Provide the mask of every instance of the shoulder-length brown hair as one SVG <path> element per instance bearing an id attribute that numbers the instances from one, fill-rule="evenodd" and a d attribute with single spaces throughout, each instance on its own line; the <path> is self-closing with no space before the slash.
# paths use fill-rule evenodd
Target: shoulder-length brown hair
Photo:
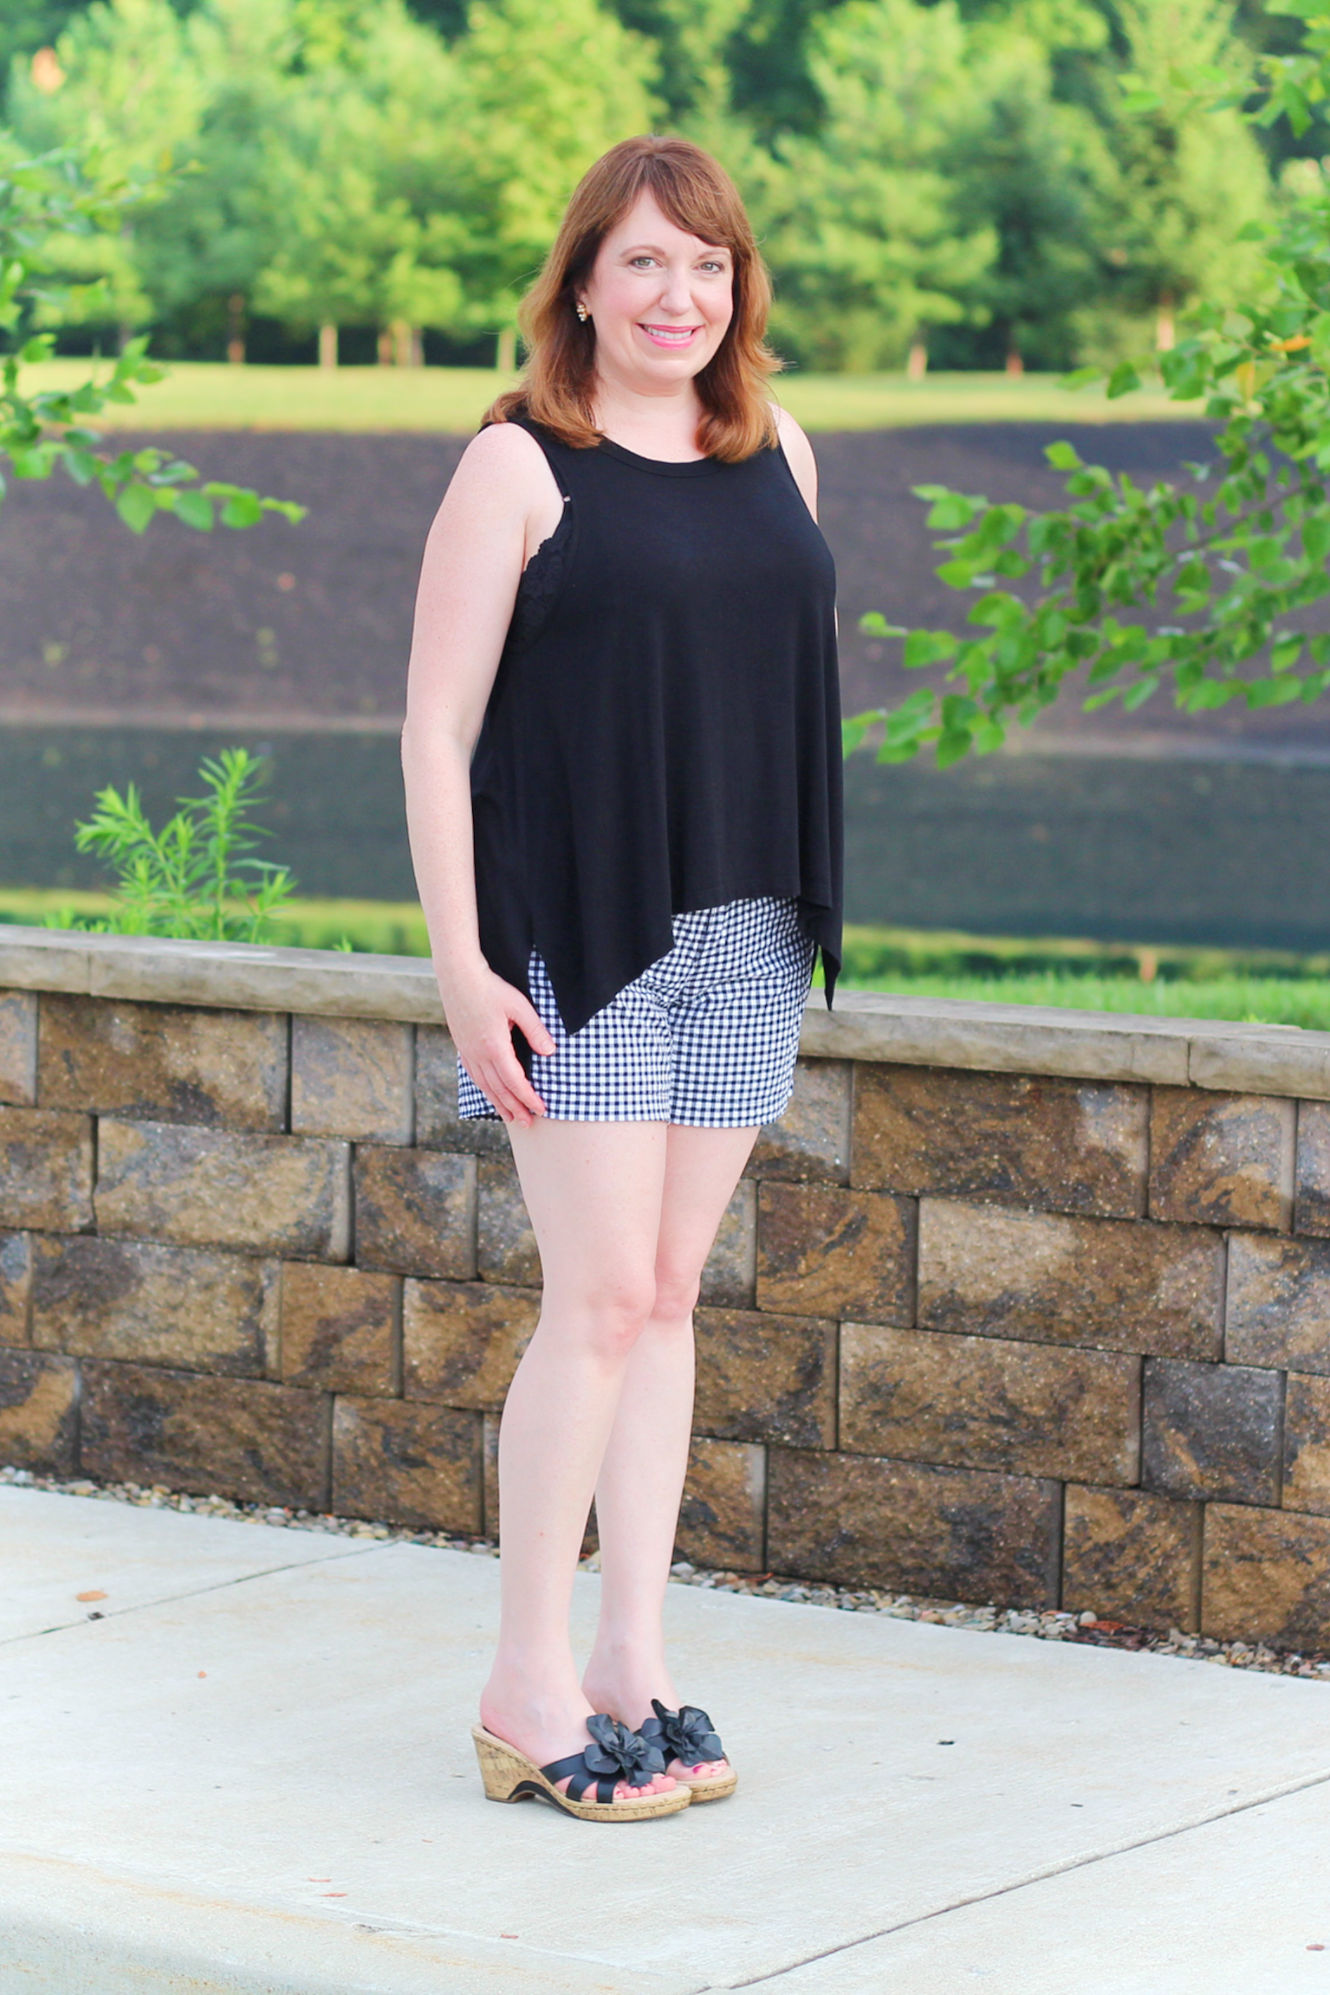
<path id="1" fill-rule="evenodd" d="M 620 141 L 590 168 L 575 189 L 541 274 L 523 299 L 517 316 L 529 352 L 520 385 L 497 398 L 485 420 L 502 421 L 521 410 L 573 447 L 591 447 L 600 439 L 594 420 L 595 333 L 590 322 L 580 323 L 575 310 L 577 290 L 588 277 L 604 238 L 646 190 L 673 224 L 709 245 L 729 249 L 733 262 L 733 317 L 715 354 L 695 380 L 704 411 L 696 440 L 706 455 L 737 463 L 776 441 L 775 420 L 766 390 L 767 379 L 781 364 L 763 340 L 771 301 L 770 281 L 737 189 L 722 167 L 705 151 L 684 139 L 646 135 Z"/>

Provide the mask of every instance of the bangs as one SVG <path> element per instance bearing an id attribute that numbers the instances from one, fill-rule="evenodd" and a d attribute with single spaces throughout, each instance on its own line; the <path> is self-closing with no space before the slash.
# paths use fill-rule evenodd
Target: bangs
<path id="1" fill-rule="evenodd" d="M 678 163 L 658 154 L 645 159 L 639 184 L 625 208 L 624 214 L 640 192 L 649 191 L 666 217 L 677 227 L 711 247 L 722 247 L 735 254 L 752 248 L 752 235 L 740 208 L 736 218 L 737 196 L 728 202 L 710 176 L 704 178 L 680 168 Z"/>

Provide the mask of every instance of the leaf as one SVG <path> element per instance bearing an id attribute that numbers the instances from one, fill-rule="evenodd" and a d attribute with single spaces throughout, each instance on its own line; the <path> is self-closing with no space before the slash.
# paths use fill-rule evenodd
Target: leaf
<path id="1" fill-rule="evenodd" d="M 1237 682 L 1206 679 L 1190 691 L 1186 698 L 1186 706 L 1188 711 L 1203 711 L 1221 708 L 1241 689 Z"/>
<path id="2" fill-rule="evenodd" d="M 68 447 L 68 441 L 63 452 L 63 461 L 66 472 L 78 485 L 86 485 L 90 483 L 96 472 L 96 460 L 90 451 Z"/>
<path id="3" fill-rule="evenodd" d="M 1083 461 L 1073 445 L 1065 441 L 1057 441 L 1045 447 L 1045 457 L 1054 469 L 1074 470 L 1080 467 Z"/>
<path id="4" fill-rule="evenodd" d="M 1148 675 L 1137 681 L 1122 694 L 1122 703 L 1125 710 L 1134 711 L 1145 703 L 1159 688 L 1159 678 L 1154 675 Z"/>
<path id="5" fill-rule="evenodd" d="M 213 505 L 206 495 L 196 490 L 178 491 L 172 510 L 185 524 L 199 531 L 211 531 L 214 524 Z"/>
<path id="6" fill-rule="evenodd" d="M 1026 557 L 1013 548 L 1005 547 L 999 552 L 993 565 L 996 575 L 1004 578 L 1015 579 L 1023 577 L 1030 571 L 1031 563 Z"/>
<path id="7" fill-rule="evenodd" d="M 142 533 L 158 509 L 157 494 L 149 487 L 139 484 L 124 486 L 116 498 L 116 510 L 122 520 L 136 534 Z"/>
<path id="8" fill-rule="evenodd" d="M 258 523 L 262 516 L 262 508 L 258 497 L 250 491 L 236 491 L 226 500 L 221 513 L 221 522 L 223 526 L 236 529 L 248 528 Z"/>
<path id="9" fill-rule="evenodd" d="M 1022 606 L 1016 598 L 1007 592 L 999 590 L 992 590 L 977 601 L 968 612 L 967 621 L 971 623 L 1004 626 L 1011 626 L 1022 614 Z"/>
<path id="10" fill-rule="evenodd" d="M 1303 698 L 1303 682 L 1296 677 L 1286 676 L 1280 679 L 1253 683 L 1246 687 L 1246 700 L 1249 707 L 1258 709 L 1288 704 Z"/>
<path id="11" fill-rule="evenodd" d="M 1141 387 L 1141 382 L 1138 370 L 1131 362 L 1125 361 L 1114 368 L 1108 379 L 1106 394 L 1109 399 L 1115 399 Z"/>
<path id="12" fill-rule="evenodd" d="M 1307 516 L 1301 523 L 1300 533 L 1304 557 L 1312 565 L 1323 566 L 1330 555 L 1330 518 L 1323 514 Z"/>
<path id="13" fill-rule="evenodd" d="M 967 496 L 942 487 L 922 486 L 913 488 L 914 495 L 930 502 L 930 509 L 926 522 L 929 528 L 936 531 L 952 531 L 966 527 L 981 512 L 987 509 L 989 502 L 985 497 Z"/>
<path id="14" fill-rule="evenodd" d="M 915 630 L 906 639 L 902 662 L 907 669 L 920 669 L 942 661 L 954 655 L 957 648 L 957 639 L 947 633 Z"/>
<path id="15" fill-rule="evenodd" d="M 961 760 L 971 751 L 971 735 L 967 732 L 944 732 L 938 740 L 936 750 L 936 759 L 938 768 L 944 770 Z"/>
<path id="16" fill-rule="evenodd" d="M 882 639 L 901 637 L 907 635 L 905 627 L 889 624 L 881 612 L 871 611 L 864 614 L 859 620 L 859 628 L 862 633 L 871 637 Z"/>

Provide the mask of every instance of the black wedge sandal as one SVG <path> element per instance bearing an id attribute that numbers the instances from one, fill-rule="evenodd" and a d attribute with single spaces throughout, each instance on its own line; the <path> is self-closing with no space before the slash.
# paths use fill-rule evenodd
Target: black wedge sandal
<path id="1" fill-rule="evenodd" d="M 539 1767 L 510 1744 L 477 1725 L 472 1730 L 486 1796 L 491 1800 L 512 1802 L 532 1798 L 546 1799 L 579 1819 L 605 1821 L 633 1820 L 676 1813 L 688 1806 L 697 1789 L 679 1779 L 671 1791 L 615 1800 L 614 1791 L 619 1781 L 645 1790 L 654 1775 L 665 1772 L 665 1760 L 659 1747 L 606 1714 L 593 1714 L 585 1721 L 593 1742 L 584 1750 Z M 566 1793 L 555 1783 L 571 1775 Z M 594 1799 L 585 1798 L 594 1788 Z"/>
<path id="2" fill-rule="evenodd" d="M 644 1721 L 639 1734 L 661 1752 L 663 1765 L 677 1759 L 685 1769 L 726 1758 L 722 1744 L 707 1713 L 699 1707 L 684 1705 L 677 1711 L 669 1710 L 653 1697 L 651 1701 L 654 1716 Z M 731 1766 L 727 1773 L 693 1780 L 683 1777 L 695 1802 L 715 1800 L 731 1795 L 737 1785 L 737 1773 Z"/>

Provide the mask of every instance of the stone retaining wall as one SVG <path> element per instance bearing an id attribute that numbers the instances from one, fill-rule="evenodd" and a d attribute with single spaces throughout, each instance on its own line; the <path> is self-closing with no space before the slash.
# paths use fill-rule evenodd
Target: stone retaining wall
<path id="1" fill-rule="evenodd" d="M 719 1231 L 699 1306 L 696 1435 L 679 1545 L 700 1563 L 1009 1604 L 1094 1609 L 1122 1620 L 1330 1647 L 1330 1034 L 844 994 L 830 1016 L 815 993 L 788 1115 L 764 1131 Z M 539 1265 L 502 1125 L 457 1121 L 453 1058 L 428 966 L 417 961 L 3 930 L 0 945 L 0 1461 L 493 1535 L 497 1411 L 539 1307 Z"/>

